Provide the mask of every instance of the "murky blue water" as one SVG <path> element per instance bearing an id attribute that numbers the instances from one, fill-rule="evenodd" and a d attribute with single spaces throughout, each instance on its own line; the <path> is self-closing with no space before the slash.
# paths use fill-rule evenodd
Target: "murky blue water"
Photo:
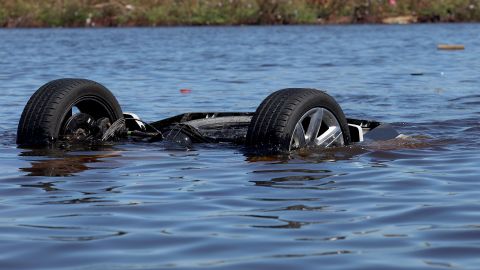
<path id="1" fill-rule="evenodd" d="M 478 269 L 480 259 L 480 93 L 480 24 L 456 24 L 450 25 L 374 26 L 237 27 L 114 29 L 58 29 L 0 30 L 0 215 L 0 269 L 157 269 L 163 268 L 290 269 Z M 270 92 L 287 87 L 313 87 L 327 90 L 340 103 L 348 117 L 370 119 L 393 123 L 400 132 L 414 137 L 408 140 L 351 147 L 318 153 L 293 154 L 289 157 L 265 158 L 246 157 L 238 146 L 201 145 L 190 151 L 165 149 L 162 144 L 121 144 L 97 151 L 33 151 L 15 148 L 16 126 L 23 107 L 32 93 L 45 82 L 62 77 L 84 77 L 101 82 L 115 93 L 125 111 L 137 112 L 144 120 L 152 121 L 188 111 L 252 111 Z M 467 48 L 463 51 L 437 51 L 437 43 L 461 43 Z M 190 94 L 179 93 L 182 88 L 192 89 Z"/>

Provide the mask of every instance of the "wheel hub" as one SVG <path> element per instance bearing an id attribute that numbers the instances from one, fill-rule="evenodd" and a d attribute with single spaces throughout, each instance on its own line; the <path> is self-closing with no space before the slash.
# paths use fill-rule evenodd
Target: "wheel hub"
<path id="1" fill-rule="evenodd" d="M 344 145 L 344 141 L 342 131 L 339 123 L 335 116 L 327 109 L 320 107 L 316 107 L 306 112 L 296 124 L 290 143 L 290 150 L 293 150 L 306 147 L 319 147 L 342 146 Z"/>
<path id="2" fill-rule="evenodd" d="M 78 113 L 68 118 L 63 129 L 63 139 L 71 141 L 84 141 L 96 139 L 101 138 L 106 131 L 111 125 L 109 119 L 105 117 L 96 120 L 88 114 L 84 113 Z"/>

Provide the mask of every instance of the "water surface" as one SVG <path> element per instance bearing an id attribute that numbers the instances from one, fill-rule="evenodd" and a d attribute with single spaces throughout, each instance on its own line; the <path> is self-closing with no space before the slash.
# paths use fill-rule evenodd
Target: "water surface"
<path id="1" fill-rule="evenodd" d="M 293 269 L 408 269 L 477 269 L 480 251 L 479 118 L 480 25 L 474 24 L 439 25 L 377 26 L 219 27 L 116 29 L 46 29 L 0 30 L 0 170 L 0 269 L 156 269 L 164 268 Z M 189 150 L 168 148 L 161 143 L 145 144 L 123 143 L 95 150 L 38 150 L 18 149 L 15 144 L 16 127 L 23 107 L 32 93 L 45 82 L 62 77 L 85 77 L 100 82 L 113 91 L 125 111 L 135 112 L 148 122 L 190 111 L 253 111 L 268 93 L 287 87 L 312 87 L 326 90 L 337 99 L 347 116 L 391 123 L 410 139 L 330 150 L 322 152 L 296 153 L 286 157 L 248 157 L 240 147 L 225 145 L 199 145 Z M 437 43 L 462 43 L 467 48 L 463 51 L 437 51 Z M 192 89 L 190 94 L 179 93 L 182 88 Z"/>

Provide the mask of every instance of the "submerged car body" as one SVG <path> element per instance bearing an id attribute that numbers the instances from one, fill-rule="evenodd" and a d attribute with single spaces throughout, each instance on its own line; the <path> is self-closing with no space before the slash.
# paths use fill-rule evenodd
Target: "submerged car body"
<path id="1" fill-rule="evenodd" d="M 254 112 L 193 112 L 178 115 L 146 124 L 136 114 L 130 113 L 124 113 L 125 119 L 130 119 L 127 123 L 127 129 L 146 133 L 159 131 L 164 135 L 162 139 L 189 146 L 195 143 L 231 143 L 244 145 L 248 131 Z M 400 135 L 390 124 L 367 120 L 351 119 L 347 117 L 348 126 L 350 131 L 352 144 L 370 140 L 374 141 L 383 140 L 388 140 L 396 138 Z M 153 142 L 156 140 L 152 133 L 143 137 L 151 137 Z M 140 133 L 136 136 L 143 136 Z"/>
<path id="2" fill-rule="evenodd" d="M 367 140 L 386 140 L 396 138 L 399 134 L 389 125 L 374 121 L 346 118 L 335 100 L 323 91 L 306 88 L 287 88 L 272 93 L 261 103 L 255 112 L 208 112 L 186 113 L 149 123 L 144 122 L 135 113 L 123 113 L 116 99 L 111 92 L 102 85 L 92 81 L 83 79 L 59 79 L 48 83 L 38 89 L 25 106 L 18 126 L 17 141 L 19 145 L 28 147 L 49 146 L 65 141 L 102 143 L 125 138 L 141 138 L 150 142 L 162 140 L 173 142 L 189 147 L 196 143 L 230 143 L 247 146 L 252 149 L 264 152 L 286 152 L 306 148 L 318 148 L 342 146 Z"/>

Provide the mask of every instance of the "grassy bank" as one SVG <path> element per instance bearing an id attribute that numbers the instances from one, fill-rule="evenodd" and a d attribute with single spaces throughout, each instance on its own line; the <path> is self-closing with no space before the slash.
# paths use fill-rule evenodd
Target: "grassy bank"
<path id="1" fill-rule="evenodd" d="M 474 0 L 357 0 L 149 0 L 45 0 L 41 1 L 33 0 L 1 0 L 0 7 L 0 27 L 61 27 L 116 26 L 196 25 L 291 24 L 352 23 L 383 23 L 434 22 L 465 22 L 480 21 L 480 0 Z"/>

